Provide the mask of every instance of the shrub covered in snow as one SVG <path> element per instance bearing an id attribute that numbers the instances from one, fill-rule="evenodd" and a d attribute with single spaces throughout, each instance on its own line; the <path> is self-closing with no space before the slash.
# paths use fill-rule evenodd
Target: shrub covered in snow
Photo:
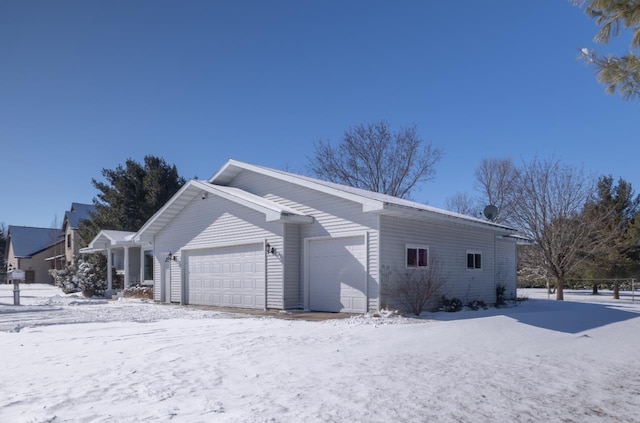
<path id="1" fill-rule="evenodd" d="M 56 285 L 60 287 L 65 294 L 68 294 L 81 291 L 78 282 L 77 275 L 78 271 L 78 267 L 76 263 L 73 263 L 60 270 L 53 269 L 49 271 L 54 280 Z"/>
<path id="2" fill-rule="evenodd" d="M 77 260 L 73 263 L 61 270 L 51 270 L 50 272 L 56 283 L 65 293 L 82 292 L 85 296 L 90 297 L 96 295 L 103 295 L 106 288 L 107 270 L 107 261 L 106 257 L 100 254 L 93 254 Z"/>

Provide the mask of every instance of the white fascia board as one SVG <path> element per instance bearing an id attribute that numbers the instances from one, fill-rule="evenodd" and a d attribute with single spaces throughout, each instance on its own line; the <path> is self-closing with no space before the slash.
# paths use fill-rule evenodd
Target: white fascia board
<path id="1" fill-rule="evenodd" d="M 286 223 L 305 224 L 309 224 L 314 222 L 315 221 L 314 217 L 310 216 L 302 215 L 293 215 L 285 213 L 283 213 L 280 219 L 280 222 Z"/>
<path id="2" fill-rule="evenodd" d="M 221 178 L 222 173 L 229 173 L 232 166 L 238 167 L 239 168 L 243 168 L 244 163 L 232 159 L 228 159 L 223 166 L 208 179 L 208 183 L 214 183 L 213 181 Z M 232 172 L 234 176 L 239 173 L 240 169 L 236 170 L 238 171 Z"/>
<path id="3" fill-rule="evenodd" d="M 374 213 L 383 211 L 385 208 L 385 203 L 375 200 L 369 200 L 371 201 L 366 201 L 362 202 L 363 212 L 368 213 L 366 212 L 370 212 Z"/>

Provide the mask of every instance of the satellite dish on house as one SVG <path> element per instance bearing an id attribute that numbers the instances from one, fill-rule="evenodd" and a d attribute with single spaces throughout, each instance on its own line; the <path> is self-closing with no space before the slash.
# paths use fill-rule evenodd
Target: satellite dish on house
<path id="1" fill-rule="evenodd" d="M 494 205 L 489 204 L 491 205 L 486 206 L 483 211 L 484 215 L 489 221 L 493 221 L 496 217 L 498 213 L 498 208 Z"/>

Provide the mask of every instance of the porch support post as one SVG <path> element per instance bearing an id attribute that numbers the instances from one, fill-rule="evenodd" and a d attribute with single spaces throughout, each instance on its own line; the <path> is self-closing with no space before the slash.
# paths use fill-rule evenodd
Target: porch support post
<path id="1" fill-rule="evenodd" d="M 139 282 L 142 286 L 145 280 L 145 276 L 144 272 L 145 268 L 145 251 L 142 245 L 141 244 L 140 251 L 140 257 Z"/>
<path id="2" fill-rule="evenodd" d="M 112 259 L 111 248 L 107 247 L 106 253 L 107 251 L 107 287 L 108 291 L 112 291 L 112 280 L 113 282 L 112 275 Z"/>
<path id="3" fill-rule="evenodd" d="M 130 286 L 129 285 L 130 280 L 129 257 L 129 246 L 124 246 L 124 284 L 123 289 L 125 289 Z"/>

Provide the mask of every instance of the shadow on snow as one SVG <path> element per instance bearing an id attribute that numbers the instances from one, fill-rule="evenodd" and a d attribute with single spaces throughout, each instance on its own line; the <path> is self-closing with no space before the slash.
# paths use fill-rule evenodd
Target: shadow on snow
<path id="1" fill-rule="evenodd" d="M 554 331 L 574 334 L 640 317 L 640 307 L 628 303 L 614 304 L 589 303 L 540 299 L 531 299 L 521 305 L 497 309 L 493 308 L 482 311 L 468 311 L 452 313 L 437 313 L 429 316 L 430 319 L 443 321 L 500 316 L 508 317 L 531 326 Z"/>

